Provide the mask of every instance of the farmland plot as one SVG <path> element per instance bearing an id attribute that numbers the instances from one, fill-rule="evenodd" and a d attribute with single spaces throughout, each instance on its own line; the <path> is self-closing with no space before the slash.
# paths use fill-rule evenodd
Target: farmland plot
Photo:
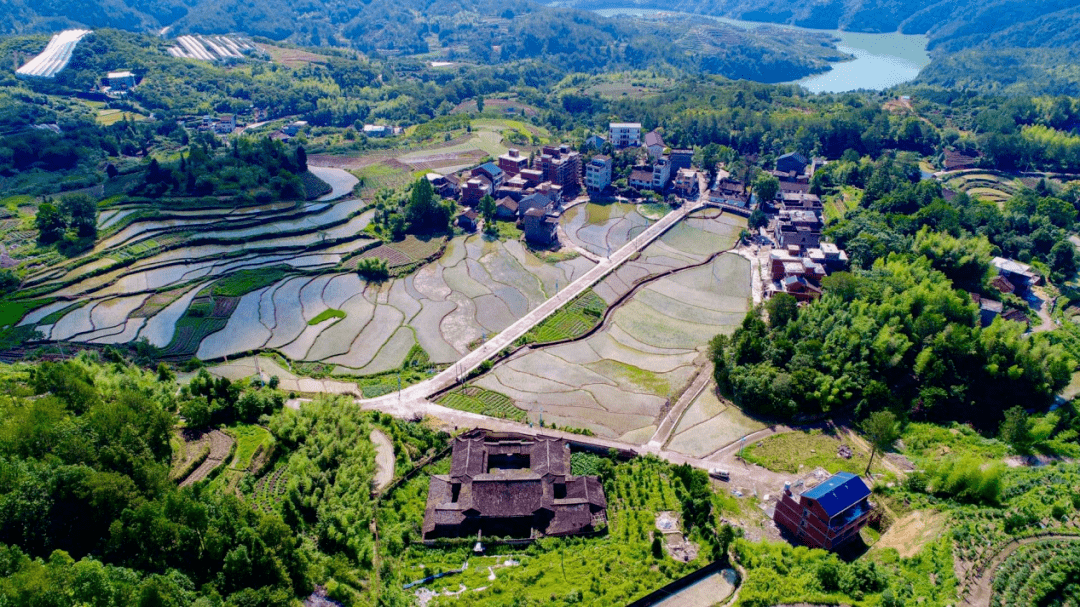
<path id="1" fill-rule="evenodd" d="M 542 415 L 545 422 L 591 430 L 599 435 L 627 440 L 647 440 L 668 400 L 674 399 L 692 379 L 703 360 L 708 341 L 713 335 L 734 331 L 744 316 L 750 301 L 749 262 L 733 254 L 722 254 L 709 261 L 710 257 L 734 244 L 740 222 L 719 222 L 720 218 L 701 218 L 682 225 L 645 249 L 641 255 L 604 279 L 593 290 L 608 303 L 622 301 L 597 332 L 582 340 L 529 351 L 501 364 L 475 382 L 477 387 L 510 396 L 536 422 Z M 626 295 L 645 280 L 644 284 L 625 300 Z"/>
<path id="2" fill-rule="evenodd" d="M 600 256 L 606 257 L 643 231 L 651 222 L 638 212 L 636 205 L 618 202 L 603 204 L 588 203 L 571 208 L 564 214 L 561 221 L 563 229 L 572 243 Z"/>

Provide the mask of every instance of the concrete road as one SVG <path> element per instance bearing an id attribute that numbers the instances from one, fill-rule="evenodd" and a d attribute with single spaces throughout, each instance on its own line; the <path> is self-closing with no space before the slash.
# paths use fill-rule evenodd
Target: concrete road
<path id="1" fill-rule="evenodd" d="M 469 373 L 513 343 L 557 310 L 581 294 L 643 249 L 682 219 L 701 206 L 700 200 L 697 204 L 689 204 L 669 213 L 640 234 L 555 295 L 448 368 L 430 379 L 397 392 L 373 399 L 358 400 L 358 404 L 366 408 L 383 410 L 400 417 L 408 417 L 421 412 L 428 404 L 427 397 L 460 383 Z"/>

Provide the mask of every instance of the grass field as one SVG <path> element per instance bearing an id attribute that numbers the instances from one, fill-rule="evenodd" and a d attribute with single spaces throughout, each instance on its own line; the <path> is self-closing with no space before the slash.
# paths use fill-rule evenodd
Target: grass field
<path id="1" fill-rule="evenodd" d="M 756 443 L 746 446 L 741 453 L 746 460 L 776 472 L 789 473 L 809 472 L 819 466 L 831 473 L 843 471 L 861 475 L 866 469 L 870 454 L 845 438 L 839 436 L 825 433 L 820 430 L 813 430 L 809 432 L 792 432 L 770 436 Z M 853 456 L 849 459 L 840 457 L 837 452 L 842 443 L 852 448 Z M 875 464 L 880 460 L 875 458 Z"/>
<path id="2" fill-rule="evenodd" d="M 272 284 L 283 278 L 287 272 L 287 268 L 283 266 L 247 270 L 242 270 L 217 281 L 212 288 L 213 295 L 223 297 L 239 297 Z"/>
<path id="3" fill-rule="evenodd" d="M 140 121 L 148 119 L 137 113 L 115 110 L 104 109 L 99 111 L 96 117 L 96 121 L 103 126 L 109 126 L 125 120 L 134 121 Z"/>
<path id="4" fill-rule="evenodd" d="M 16 324 L 32 307 L 38 307 L 37 303 L 31 304 L 26 302 L 3 299 L 0 302 L 0 327 Z"/>
<path id="5" fill-rule="evenodd" d="M 607 306 L 603 299 L 593 291 L 589 289 L 547 318 L 527 333 L 523 340 L 529 343 L 546 343 L 579 337 L 595 327 L 602 317 Z"/>
<path id="6" fill-rule="evenodd" d="M 349 171 L 360 180 L 360 195 L 369 197 L 380 190 L 385 189 L 397 189 L 408 185 L 414 178 L 413 171 L 406 166 L 395 162 L 380 162 Z"/>
<path id="7" fill-rule="evenodd" d="M 258 425 L 237 425 L 227 431 L 237 440 L 237 444 L 233 460 L 229 463 L 229 467 L 235 470 L 246 471 L 251 465 L 255 454 L 261 445 L 265 450 L 272 443 L 273 438 L 267 430 Z"/>
<path id="8" fill-rule="evenodd" d="M 308 325 L 312 326 L 317 325 L 329 319 L 333 318 L 342 319 L 346 317 L 346 313 L 344 311 L 333 309 L 327 309 L 320 313 L 309 321 L 308 320 Z"/>
<path id="9" fill-rule="evenodd" d="M 526 412 L 516 406 L 510 398 L 500 393 L 472 386 L 467 386 L 450 393 L 439 399 L 438 404 L 448 407 L 494 417 L 508 419 L 524 423 L 527 419 Z"/>

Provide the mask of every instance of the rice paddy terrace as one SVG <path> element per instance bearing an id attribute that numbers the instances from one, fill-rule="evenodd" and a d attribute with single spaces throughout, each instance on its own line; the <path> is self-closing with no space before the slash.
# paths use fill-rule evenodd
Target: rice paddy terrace
<path id="1" fill-rule="evenodd" d="M 362 377 L 400 369 L 419 346 L 435 366 L 451 365 L 597 266 L 583 255 L 535 252 L 519 241 L 500 241 L 473 234 L 427 241 L 410 237 L 398 243 L 381 243 L 365 235 L 372 213 L 360 199 L 336 202 L 283 203 L 237 208 L 154 209 L 133 204 L 109 207 L 99 218 L 101 237 L 96 247 L 79 258 L 41 269 L 29 279 L 25 289 L 41 303 L 18 323 L 36 327 L 48 341 L 117 344 L 146 340 L 172 360 L 224 361 L 217 371 L 224 374 L 256 352 L 275 352 L 294 362 L 311 362 L 336 375 Z M 473 382 L 468 390 L 489 397 L 457 408 L 498 408 L 498 417 L 586 428 L 600 436 L 642 444 L 650 439 L 661 418 L 705 363 L 706 342 L 715 334 L 735 329 L 751 301 L 748 261 L 729 252 L 746 220 L 705 208 L 691 214 L 591 287 L 589 305 L 603 311 L 599 324 L 576 339 L 525 346 Z M 565 213 L 562 228 L 568 240 L 605 258 L 651 225 L 648 209 L 624 204 L 596 205 L 589 203 Z M 686 453 L 711 451 L 707 428 L 731 425 L 720 404 L 695 402 L 671 438 Z M 392 267 L 417 268 L 381 283 L 368 283 L 354 271 L 359 259 L 381 257 Z"/>
<path id="2" fill-rule="evenodd" d="M 535 346 L 521 351 L 477 380 L 474 386 L 509 396 L 531 419 L 588 429 L 598 435 L 639 444 L 650 440 L 666 407 L 680 395 L 703 363 L 706 344 L 717 333 L 732 331 L 743 319 L 750 300 L 749 263 L 735 254 L 720 254 L 733 246 L 745 220 L 708 210 L 698 213 L 671 229 L 637 256 L 604 278 L 593 290 L 612 307 L 599 329 L 582 339 L 549 346 Z M 712 418 L 721 412 L 703 411 L 701 422 Z M 625 216 L 608 219 L 613 227 L 624 220 Z M 679 433 L 690 430 L 696 422 L 679 427 Z M 695 442 L 691 435 L 683 440 Z"/>

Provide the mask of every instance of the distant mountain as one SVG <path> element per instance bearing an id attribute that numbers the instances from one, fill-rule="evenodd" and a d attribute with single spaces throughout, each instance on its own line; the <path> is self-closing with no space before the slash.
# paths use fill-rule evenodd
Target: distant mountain
<path id="1" fill-rule="evenodd" d="M 0 33 L 37 33 L 78 26 L 156 33 L 166 29 L 168 37 L 183 33 L 241 33 L 303 45 L 333 45 L 381 55 L 424 55 L 428 58 L 495 64 L 532 59 L 543 59 L 561 72 L 636 69 L 660 69 L 667 65 L 680 69 L 769 82 L 789 81 L 827 69 L 829 62 L 844 59 L 826 35 L 777 31 L 750 32 L 711 20 L 705 21 L 683 17 L 644 20 L 604 18 L 587 11 L 555 8 L 523 0 L 0 0 Z"/>
<path id="2" fill-rule="evenodd" d="M 383 54 L 426 54 L 450 59 L 495 63 L 532 58 L 549 59 L 563 70 L 648 69 L 661 62 L 680 68 L 771 82 L 790 80 L 822 70 L 839 57 L 829 39 L 814 39 L 812 35 L 763 29 L 745 31 L 704 20 L 673 17 L 652 20 L 604 19 L 587 12 L 557 9 L 646 8 L 724 16 L 753 21 L 862 32 L 896 32 L 927 35 L 933 62 L 921 78 L 923 83 L 1020 92 L 1025 81 L 1038 83 L 1025 92 L 1074 93 L 1080 85 L 1068 67 L 1080 51 L 1080 4 L 1075 0 L 675 0 L 554 0 L 546 6 L 526 0 L 0 0 L 0 33 L 39 33 L 77 26 L 110 27 L 139 32 L 198 33 L 241 33 L 304 45 L 334 45 Z"/>

